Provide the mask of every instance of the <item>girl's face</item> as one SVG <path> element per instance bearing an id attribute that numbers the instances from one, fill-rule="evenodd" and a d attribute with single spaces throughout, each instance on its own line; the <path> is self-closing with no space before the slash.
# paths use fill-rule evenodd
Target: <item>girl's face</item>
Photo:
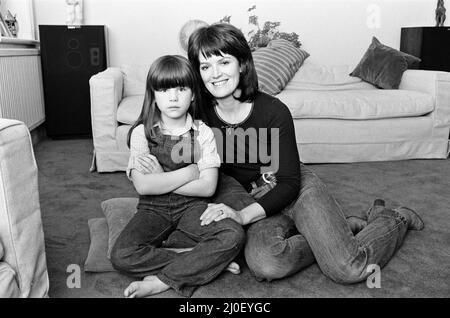
<path id="1" fill-rule="evenodd" d="M 200 70 L 200 75 L 208 91 L 217 99 L 224 99 L 233 95 L 238 86 L 240 77 L 240 67 L 238 59 L 232 55 L 223 53 L 222 56 L 218 55 L 211 55 L 210 57 L 206 57 L 201 53 L 199 54 Z"/>
<path id="2" fill-rule="evenodd" d="M 157 90 L 154 92 L 155 96 L 155 101 L 157 106 L 161 113 L 161 118 L 164 122 L 164 118 L 177 119 L 181 118 L 186 115 L 190 105 L 193 100 L 193 96 L 192 91 L 189 87 L 182 87 L 178 86 L 178 87 Z"/>

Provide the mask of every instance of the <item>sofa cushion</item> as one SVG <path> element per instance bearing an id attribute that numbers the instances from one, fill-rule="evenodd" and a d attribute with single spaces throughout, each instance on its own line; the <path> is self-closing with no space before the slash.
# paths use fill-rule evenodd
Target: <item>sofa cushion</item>
<path id="1" fill-rule="evenodd" d="M 402 90 L 382 90 L 378 89 L 362 90 L 315 91 L 307 91 L 286 89 L 276 96 L 288 106 L 292 114 L 293 118 L 320 118 L 343 119 L 352 119 L 361 120 L 379 118 L 391 118 L 398 117 L 419 116 L 433 111 L 434 107 L 434 100 L 432 96 L 427 94 L 414 91 Z"/>
<path id="2" fill-rule="evenodd" d="M 402 76 L 405 71 L 414 64 L 420 62 L 420 59 L 387 46 L 380 43 L 377 38 L 373 37 L 372 42 L 360 62 L 355 69 L 350 75 L 358 77 L 380 88 L 389 89 L 398 89 Z"/>
<path id="3" fill-rule="evenodd" d="M 143 95 L 145 92 L 145 86 L 146 80 L 150 65 L 142 65 L 127 64 L 120 66 L 123 74 L 124 83 L 123 81 L 124 88 L 123 86 L 123 95 L 124 97 L 136 95 Z"/>
<path id="4" fill-rule="evenodd" d="M 267 47 L 260 48 L 252 53 L 254 63 L 258 78 L 259 89 L 264 92 L 273 95 L 280 92 L 294 75 L 309 55 L 306 51 L 297 48 L 288 41 L 280 39 L 271 41 Z"/>
<path id="5" fill-rule="evenodd" d="M 131 125 L 135 123 L 139 116 L 141 112 L 143 104 L 144 99 L 144 95 L 135 95 L 133 96 L 124 97 L 120 103 L 117 112 L 117 121 L 121 123 Z"/>

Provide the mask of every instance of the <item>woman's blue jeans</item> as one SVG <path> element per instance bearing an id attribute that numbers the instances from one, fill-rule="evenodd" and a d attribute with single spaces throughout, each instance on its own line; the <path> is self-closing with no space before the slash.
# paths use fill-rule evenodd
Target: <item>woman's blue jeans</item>
<path id="1" fill-rule="evenodd" d="M 353 234 L 340 206 L 328 191 L 324 183 L 312 172 L 302 165 L 301 170 L 301 188 L 297 199 L 281 213 L 261 220 L 251 225 L 247 232 L 247 240 L 245 248 L 245 258 L 250 269 L 256 278 L 271 280 L 281 278 L 293 274 L 317 261 L 322 272 L 333 280 L 340 283 L 355 283 L 366 279 L 373 272 L 367 271 L 369 265 L 374 264 L 383 267 L 391 258 L 402 243 L 408 228 L 407 222 L 395 211 L 379 206 L 372 206 L 367 226 L 357 234 Z"/>

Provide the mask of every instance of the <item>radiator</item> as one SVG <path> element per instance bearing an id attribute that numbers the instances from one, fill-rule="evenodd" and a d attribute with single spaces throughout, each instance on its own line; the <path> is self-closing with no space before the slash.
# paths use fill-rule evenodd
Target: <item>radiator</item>
<path id="1" fill-rule="evenodd" d="M 2 49 L 0 52 L 0 118 L 16 119 L 24 122 L 28 127 L 31 130 L 45 121 L 45 113 L 41 65 L 39 53 L 37 49 L 16 50 L 14 49 Z"/>

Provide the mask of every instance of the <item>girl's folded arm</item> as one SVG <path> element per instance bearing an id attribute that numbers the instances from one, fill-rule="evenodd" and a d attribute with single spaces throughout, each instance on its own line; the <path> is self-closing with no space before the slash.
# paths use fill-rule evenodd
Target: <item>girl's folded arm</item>
<path id="1" fill-rule="evenodd" d="M 181 195 L 189 196 L 208 197 L 212 196 L 215 192 L 217 184 L 218 176 L 218 168 L 208 168 L 201 171 L 198 179 L 191 181 L 176 189 L 174 192 Z"/>
<path id="2" fill-rule="evenodd" d="M 157 195 L 169 193 L 191 181 L 198 178 L 198 169 L 195 164 L 193 164 L 186 167 L 170 172 L 156 173 L 144 174 L 134 168 L 131 172 L 131 178 L 137 192 L 141 195 Z"/>

